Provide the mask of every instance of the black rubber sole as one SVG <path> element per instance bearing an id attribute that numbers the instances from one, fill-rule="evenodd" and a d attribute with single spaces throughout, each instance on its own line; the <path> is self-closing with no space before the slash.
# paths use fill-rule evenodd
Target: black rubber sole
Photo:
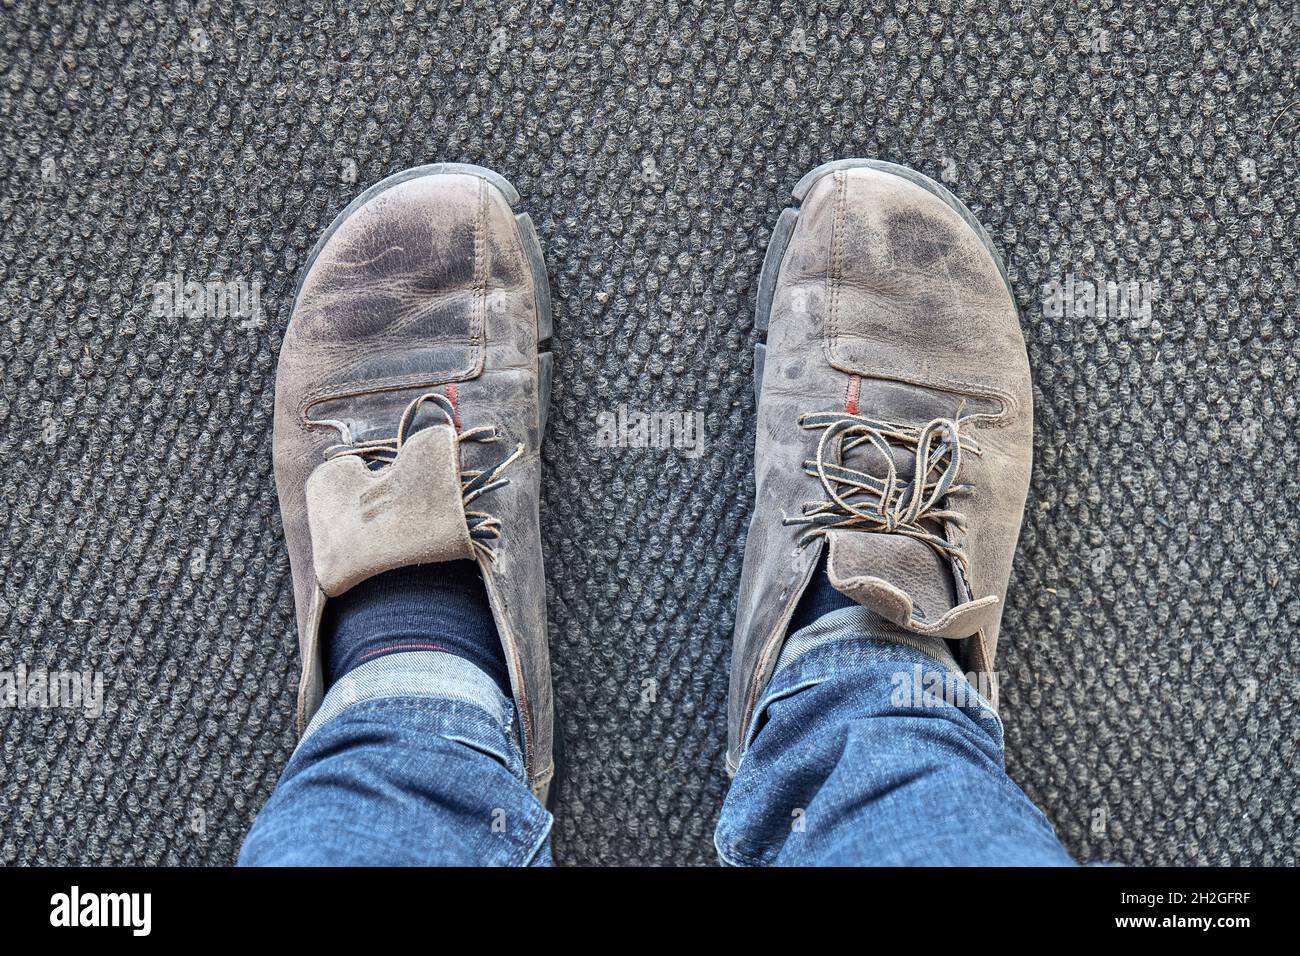
<path id="1" fill-rule="evenodd" d="M 492 170 L 477 165 L 461 163 L 435 163 L 410 168 L 386 177 L 363 191 L 338 214 L 316 242 L 299 274 L 293 297 L 293 310 L 306 277 L 327 242 L 343 223 L 360 208 L 381 193 L 406 182 L 427 176 L 454 174 L 472 175 L 482 179 L 497 189 L 513 211 L 520 200 L 518 192 L 508 180 Z M 514 216 L 532 275 L 538 315 L 539 432 L 544 437 L 548 416 L 553 377 L 553 363 L 549 345 L 553 330 L 552 310 L 546 267 L 540 242 L 530 216 L 525 212 Z"/>
<path id="2" fill-rule="evenodd" d="M 984 228 L 965 205 L 946 188 L 931 178 L 906 167 L 885 161 L 861 158 L 850 158 L 823 163 L 804 175 L 792 190 L 793 205 L 783 210 L 778 219 L 768 245 L 760 273 L 754 325 L 761 339 L 755 346 L 754 363 L 754 394 L 756 406 L 760 396 L 765 363 L 766 343 L 773 300 L 782 261 L 799 216 L 801 204 L 816 183 L 824 177 L 844 169 L 867 168 L 887 173 L 919 186 L 937 197 L 950 207 L 974 230 L 994 259 L 1010 294 L 1011 287 L 1004 263 Z"/>
<path id="3" fill-rule="evenodd" d="M 558 711 L 553 711 L 552 754 L 553 771 L 545 802 L 546 809 L 554 815 L 555 810 L 559 803 L 560 793 L 563 778 L 562 773 L 565 766 L 565 751 L 564 740 L 560 730 Z"/>

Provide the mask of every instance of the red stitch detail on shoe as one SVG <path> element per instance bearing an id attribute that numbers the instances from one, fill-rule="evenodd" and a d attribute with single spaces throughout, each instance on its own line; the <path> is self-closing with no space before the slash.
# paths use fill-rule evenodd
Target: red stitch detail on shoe
<path id="1" fill-rule="evenodd" d="M 850 376 L 846 392 L 845 410 L 849 415 L 857 415 L 859 412 L 859 400 L 861 385 L 861 376 L 855 374 Z"/>
<path id="2" fill-rule="evenodd" d="M 402 644 L 383 647 L 370 652 L 358 659 L 358 662 L 363 661 L 381 654 L 404 650 L 432 650 L 448 652 L 448 648 L 439 645 L 427 644 Z"/>
<path id="3" fill-rule="evenodd" d="M 453 420 L 455 428 L 458 433 L 462 431 L 462 425 L 459 411 L 458 396 L 458 389 L 457 384 L 453 383 L 448 386 L 447 391 L 448 396 L 453 408 Z"/>

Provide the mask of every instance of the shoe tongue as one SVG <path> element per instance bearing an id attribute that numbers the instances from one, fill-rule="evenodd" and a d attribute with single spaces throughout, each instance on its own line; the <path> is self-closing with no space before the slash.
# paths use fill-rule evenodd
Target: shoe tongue
<path id="1" fill-rule="evenodd" d="M 959 602 L 952 570 L 949 563 L 928 546 L 908 536 L 849 529 L 827 531 L 828 548 L 827 575 L 832 586 L 876 614 L 911 632 L 955 639 L 964 639 L 993 624 L 997 618 L 999 598 L 994 594 Z"/>
<path id="2" fill-rule="evenodd" d="M 929 546 L 907 535 L 856 530 L 851 532 L 834 532 L 836 543 L 828 560 L 828 571 L 837 565 L 838 575 L 832 569 L 832 577 L 844 581 L 870 576 L 883 580 L 911 599 L 911 618 L 921 622 L 937 621 L 957 604 L 956 587 L 950 561 Z M 873 445 L 863 444 L 849 452 L 847 464 L 877 478 L 885 478 L 888 468 L 880 449 Z M 898 481 L 904 485 L 912 480 L 916 470 L 914 452 L 891 444 L 888 449 Z M 926 522 L 927 529 L 942 538 L 944 531 L 938 522 Z M 881 613 L 878 609 L 850 594 L 871 610 Z"/>
<path id="3" fill-rule="evenodd" d="M 969 637 L 996 619 L 998 598 L 992 595 L 969 600 L 960 598 L 951 560 L 928 545 L 906 534 L 867 531 L 859 528 L 828 531 L 827 575 L 833 587 L 879 616 L 913 632 L 958 639 Z M 883 480 L 889 469 L 881 449 L 870 443 L 863 443 L 849 449 L 844 464 Z M 887 449 L 898 481 L 905 485 L 912 480 L 916 470 L 915 451 L 891 443 Z M 922 520 L 922 525 L 937 537 L 946 537 L 940 522 Z"/>
<path id="4" fill-rule="evenodd" d="M 909 626 L 913 621 L 924 625 L 936 622 L 957 606 L 956 586 L 950 562 L 931 547 L 906 535 L 856 530 L 829 531 L 830 551 L 827 561 L 827 569 L 832 585 L 870 610 L 902 626 Z M 865 587 L 860 583 L 869 579 L 885 583 L 889 588 Z M 905 596 L 909 606 L 905 607 L 891 590 Z M 905 611 L 904 620 L 896 619 Z"/>

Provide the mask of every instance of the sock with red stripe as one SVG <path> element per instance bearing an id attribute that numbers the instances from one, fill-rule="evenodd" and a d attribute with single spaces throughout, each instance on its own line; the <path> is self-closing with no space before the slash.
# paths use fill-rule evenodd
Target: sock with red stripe
<path id="1" fill-rule="evenodd" d="M 445 651 L 466 659 L 491 677 L 507 697 L 512 696 L 506 663 L 480 572 L 473 562 L 459 561 L 399 568 L 368 579 L 326 603 L 320 629 L 327 686 L 364 663 L 392 653 L 423 650 Z"/>

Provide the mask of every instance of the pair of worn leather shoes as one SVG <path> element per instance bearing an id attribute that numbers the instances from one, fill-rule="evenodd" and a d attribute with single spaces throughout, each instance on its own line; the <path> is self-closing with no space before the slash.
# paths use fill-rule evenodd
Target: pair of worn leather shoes
<path id="1" fill-rule="evenodd" d="M 1028 361 L 1005 271 L 987 236 L 965 207 L 938 184 L 910 170 L 874 160 L 842 160 L 805 175 L 775 227 L 760 277 L 757 307 L 755 505 L 747 542 L 737 613 L 730 695 L 728 767 L 735 770 L 755 705 L 769 680 L 796 606 L 823 558 L 832 586 L 903 629 L 950 640 L 965 668 L 991 675 L 1001 613 L 1030 473 L 1032 412 Z M 370 576 L 410 564 L 473 559 L 482 572 L 518 707 L 530 786 L 544 800 L 552 786 L 554 729 L 539 519 L 540 451 L 551 384 L 549 291 L 538 237 L 511 184 L 488 169 L 439 163 L 398 173 L 366 191 L 340 214 L 317 243 L 303 271 L 278 366 L 274 442 L 275 473 L 294 580 L 302 665 L 298 720 L 305 727 L 323 695 L 319 627 L 324 604 Z"/>

